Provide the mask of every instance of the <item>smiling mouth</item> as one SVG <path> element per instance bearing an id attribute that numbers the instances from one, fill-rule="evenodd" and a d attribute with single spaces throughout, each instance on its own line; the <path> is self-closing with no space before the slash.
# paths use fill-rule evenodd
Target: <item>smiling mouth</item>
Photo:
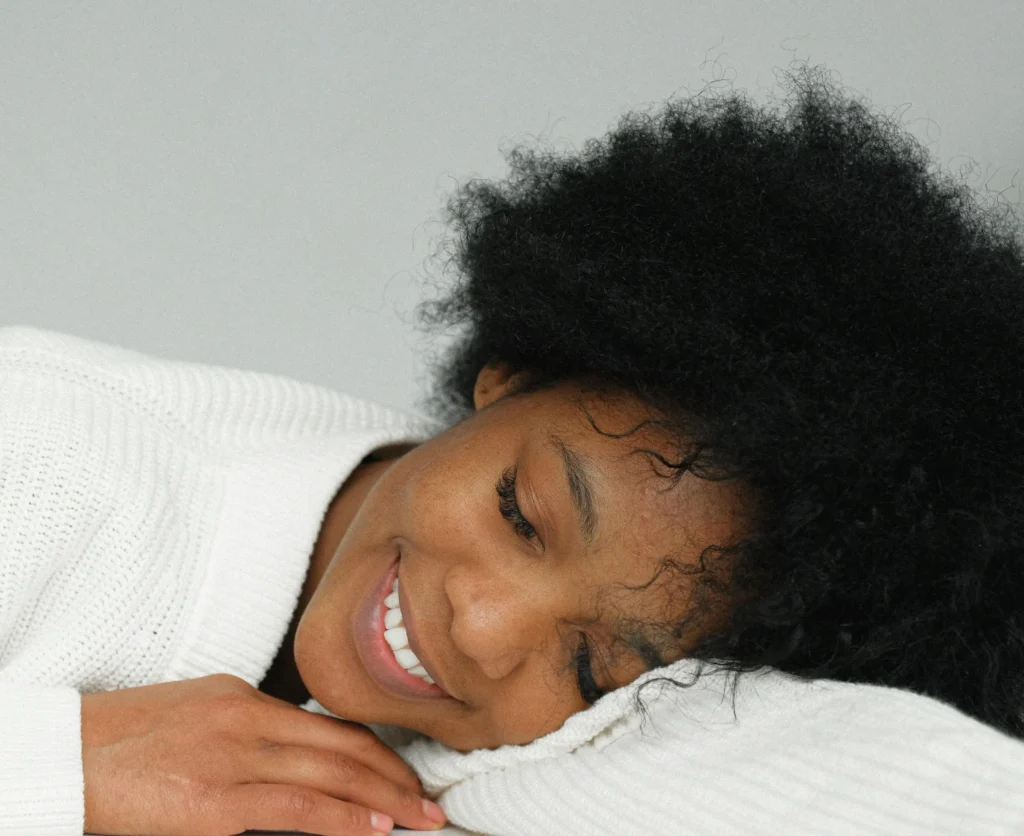
<path id="1" fill-rule="evenodd" d="M 393 695 L 408 699 L 443 699 L 455 701 L 453 697 L 436 684 L 432 684 L 406 670 L 400 665 L 384 635 L 387 606 L 384 602 L 398 576 L 399 561 L 397 557 L 375 586 L 360 609 L 354 633 L 356 640 L 357 651 L 367 670 L 379 687 Z"/>
<path id="2" fill-rule="evenodd" d="M 390 593 L 382 600 L 386 608 L 384 620 L 384 638 L 390 647 L 397 661 L 404 670 L 422 679 L 429 684 L 437 684 L 420 659 L 420 652 L 414 638 L 411 624 L 406 624 L 406 617 L 400 605 L 399 579 L 395 578 Z"/>

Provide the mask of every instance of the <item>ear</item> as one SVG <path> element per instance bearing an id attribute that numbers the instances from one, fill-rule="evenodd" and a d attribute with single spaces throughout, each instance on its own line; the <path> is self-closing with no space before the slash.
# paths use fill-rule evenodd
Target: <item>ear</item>
<path id="1" fill-rule="evenodd" d="M 474 390 L 474 403 L 477 411 L 481 410 L 502 397 L 517 383 L 521 376 L 520 374 L 510 375 L 507 366 L 502 364 L 486 365 L 479 372 Z"/>

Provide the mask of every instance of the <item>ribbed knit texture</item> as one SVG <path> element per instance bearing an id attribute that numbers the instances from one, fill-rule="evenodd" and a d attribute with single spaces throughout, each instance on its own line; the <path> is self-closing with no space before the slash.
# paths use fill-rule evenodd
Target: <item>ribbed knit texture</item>
<path id="1" fill-rule="evenodd" d="M 28 327 L 0 327 L 0 835 L 79 836 L 84 828 L 84 783 L 81 754 L 81 694 L 231 672 L 256 687 L 271 665 L 293 616 L 324 516 L 336 491 L 364 457 L 378 447 L 427 440 L 441 429 L 437 422 L 396 409 L 276 375 L 160 359 L 98 342 Z"/>
<path id="2" fill-rule="evenodd" d="M 903 690 L 823 680 L 808 683 L 770 669 L 740 677 L 733 717 L 732 693 L 722 672 L 710 673 L 686 690 L 657 682 L 641 693 L 650 715 L 643 722 L 632 707 L 634 693 L 644 682 L 668 675 L 690 683 L 697 663 L 683 659 L 666 668 L 650 672 L 570 718 L 559 729 L 526 745 L 461 753 L 409 730 L 384 725 L 370 727 L 417 771 L 429 795 L 442 805 L 453 825 L 493 836 L 649 836 L 653 834 L 688 836 L 793 836 L 797 834 L 1012 836 L 1024 835 L 1024 743 L 981 723 L 943 702 Z M 303 708 L 333 717 L 312 698 Z"/>

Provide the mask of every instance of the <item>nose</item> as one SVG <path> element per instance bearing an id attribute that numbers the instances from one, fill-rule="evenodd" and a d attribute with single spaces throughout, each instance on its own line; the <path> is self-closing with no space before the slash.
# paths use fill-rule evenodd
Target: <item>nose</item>
<path id="1" fill-rule="evenodd" d="M 449 634 L 460 651 L 476 663 L 485 676 L 496 681 L 507 677 L 532 653 L 540 649 L 551 636 L 556 625 L 558 595 L 555 582 L 548 576 L 543 583 L 531 583 L 520 578 L 505 577 L 497 573 L 485 575 L 462 572 L 453 568 L 446 577 L 445 588 L 454 612 Z"/>

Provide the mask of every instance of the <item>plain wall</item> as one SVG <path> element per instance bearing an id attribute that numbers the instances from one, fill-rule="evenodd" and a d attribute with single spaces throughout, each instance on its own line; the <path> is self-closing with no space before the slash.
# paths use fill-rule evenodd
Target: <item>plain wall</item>
<path id="1" fill-rule="evenodd" d="M 946 171 L 973 170 L 967 184 L 1020 205 L 1020 171 L 1024 162 L 1024 4 L 1017 0 L 818 3 L 783 0 L 524 2 L 314 2 L 56 3 L 5 0 L 0 6 L 0 324 L 33 324 L 162 356 L 284 374 L 411 410 L 424 387 L 423 341 L 412 320 L 423 276 L 439 277 L 427 261 L 441 240 L 443 200 L 457 186 L 473 178 L 500 179 L 507 171 L 503 153 L 525 139 L 568 151 L 608 131 L 623 113 L 699 91 L 711 82 L 746 91 L 759 103 L 778 88 L 775 72 L 795 60 L 827 65 L 844 87 L 899 117 Z"/>

